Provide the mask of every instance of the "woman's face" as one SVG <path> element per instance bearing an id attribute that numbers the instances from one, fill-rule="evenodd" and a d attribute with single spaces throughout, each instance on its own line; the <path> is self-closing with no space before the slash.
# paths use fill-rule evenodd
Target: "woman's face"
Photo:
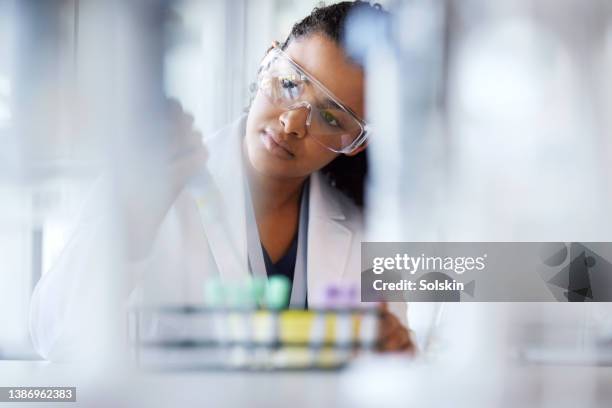
<path id="1" fill-rule="evenodd" d="M 259 90 L 250 108 L 247 120 L 245 144 L 249 162 L 256 171 L 269 177 L 278 178 L 303 178 L 322 168 L 334 159 L 339 154 L 327 149 L 309 136 L 306 121 L 308 110 L 304 108 L 287 111 L 272 104 Z M 285 51 L 290 57 L 331 91 L 346 106 L 353 110 L 359 117 L 363 117 L 364 109 L 363 93 L 364 79 L 362 70 L 348 60 L 341 48 L 328 38 L 320 34 L 314 34 L 291 41 Z M 360 149 L 350 154 L 356 154 Z"/>

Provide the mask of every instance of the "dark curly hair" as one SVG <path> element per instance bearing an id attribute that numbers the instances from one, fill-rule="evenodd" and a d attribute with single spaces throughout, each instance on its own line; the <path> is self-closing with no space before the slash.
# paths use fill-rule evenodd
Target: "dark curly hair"
<path id="1" fill-rule="evenodd" d="M 283 51 L 293 40 L 313 34 L 323 34 L 340 46 L 342 46 L 343 34 L 345 21 L 350 12 L 359 7 L 368 7 L 383 13 L 381 5 L 360 1 L 344 1 L 332 5 L 315 7 L 309 15 L 294 25 L 289 35 L 281 47 Z M 328 178 L 331 184 L 354 201 L 357 206 L 362 207 L 364 202 L 364 190 L 368 167 L 367 153 L 363 151 L 354 156 L 340 155 L 321 170 Z"/>

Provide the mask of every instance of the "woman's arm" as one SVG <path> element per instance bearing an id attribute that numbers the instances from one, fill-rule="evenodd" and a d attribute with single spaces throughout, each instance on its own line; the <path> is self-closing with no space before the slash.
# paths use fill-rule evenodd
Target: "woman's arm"
<path id="1" fill-rule="evenodd" d="M 206 163 L 206 152 L 202 144 L 200 134 L 192 129 L 193 118 L 186 114 L 176 101 L 168 103 L 171 123 L 168 129 L 172 139 L 165 163 L 155 165 L 147 171 L 136 171 L 118 180 L 106 175 L 98 180 L 85 204 L 84 209 L 66 246 L 53 266 L 38 283 L 32 296 L 30 311 L 30 328 L 33 345 L 38 353 L 45 358 L 57 360 L 72 356 L 75 346 L 86 347 L 89 342 L 95 346 L 96 338 L 88 338 L 88 334 L 97 332 L 97 322 L 91 320 L 98 315 L 97 305 L 105 303 L 104 296 L 110 296 L 106 276 L 111 271 L 119 271 L 126 274 L 124 301 L 134 287 L 139 276 L 147 269 L 150 262 L 149 256 L 160 225 L 188 179 Z M 156 178 L 155 174 L 163 174 L 165 178 Z M 164 195 L 159 195 L 160 187 L 164 189 Z"/>

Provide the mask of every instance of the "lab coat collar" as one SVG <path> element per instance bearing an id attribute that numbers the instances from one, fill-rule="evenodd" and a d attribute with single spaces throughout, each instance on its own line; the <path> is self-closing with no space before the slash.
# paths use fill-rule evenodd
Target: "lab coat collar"
<path id="1" fill-rule="evenodd" d="M 311 306 L 321 302 L 323 294 L 324 287 L 330 284 L 338 284 L 344 273 L 350 253 L 351 241 L 353 234 L 351 230 L 345 226 L 346 216 L 338 199 L 339 192 L 332 188 L 321 173 L 317 172 L 311 176 L 310 188 L 308 246 L 307 251 L 307 275 L 308 301 Z"/>
<path id="2" fill-rule="evenodd" d="M 234 255 L 225 241 L 224 234 L 218 225 L 204 225 L 210 247 L 223 280 L 240 280 L 248 277 L 246 222 L 244 180 L 242 157 L 242 142 L 245 132 L 246 117 L 242 118 L 205 142 L 210 152 L 208 166 L 210 174 L 221 192 L 231 236 L 239 250 L 243 267 L 238 269 L 235 263 L 228 260 Z M 351 230 L 345 226 L 346 216 L 339 200 L 340 193 L 331 187 L 321 172 L 315 172 L 310 179 L 309 212 L 307 250 L 307 283 L 309 304 L 314 304 L 318 294 L 326 284 L 337 283 L 342 278 L 350 253 L 350 245 L 353 234 Z"/>
<path id="3" fill-rule="evenodd" d="M 225 225 L 207 220 L 202 218 L 205 233 L 213 256 L 219 271 L 220 277 L 225 281 L 240 281 L 245 279 L 248 275 L 245 200 L 244 182 L 242 160 L 242 141 L 245 133 L 246 115 L 204 141 L 209 154 L 207 166 L 209 172 L 220 193 Z M 228 244 L 228 239 L 232 239 L 233 245 Z M 239 258 L 237 263 L 235 257 Z"/>

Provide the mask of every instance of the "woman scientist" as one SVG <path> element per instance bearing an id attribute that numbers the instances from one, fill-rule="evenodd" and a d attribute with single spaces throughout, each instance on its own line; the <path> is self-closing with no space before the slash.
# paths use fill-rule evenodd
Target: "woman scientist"
<path id="1" fill-rule="evenodd" d="M 142 292 L 158 301 L 196 303 L 201 301 L 204 282 L 214 273 L 226 280 L 243 280 L 250 275 L 261 276 L 286 275 L 292 283 L 289 306 L 303 308 L 318 301 L 317 296 L 327 284 L 360 282 L 360 248 L 363 227 L 361 210 L 366 163 L 367 125 L 364 121 L 364 75 L 362 69 L 346 56 L 340 44 L 340 35 L 345 18 L 353 7 L 372 7 L 381 14 L 380 7 L 358 2 L 343 2 L 313 10 L 311 14 L 296 24 L 283 44 L 274 43 L 263 59 L 257 76 L 257 90 L 247 115 L 206 140 L 207 159 L 200 142 L 190 155 L 181 155 L 168 165 L 175 181 L 167 200 L 153 204 L 142 202 L 145 195 L 136 188 L 125 193 L 135 195 L 129 202 L 135 208 L 129 217 L 137 222 L 140 235 L 130 240 L 138 245 L 131 249 L 133 288 L 154 284 L 154 289 Z M 94 222 L 80 228 L 65 249 L 56 266 L 43 277 L 34 294 L 31 311 L 31 331 L 35 348 L 46 358 L 61 358 L 62 351 L 81 321 L 89 299 L 96 290 L 86 277 L 85 264 L 90 269 L 93 250 L 87 243 L 96 234 Z M 391 304 L 401 310 L 384 311 L 381 327 L 382 350 L 413 350 L 413 343 L 405 325 L 405 304 Z M 206 201 L 206 190 L 200 188 L 209 178 L 218 188 L 219 202 L 226 216 L 224 224 L 207 214 L 215 212 Z M 189 119 L 175 103 L 176 132 L 195 137 Z"/>

